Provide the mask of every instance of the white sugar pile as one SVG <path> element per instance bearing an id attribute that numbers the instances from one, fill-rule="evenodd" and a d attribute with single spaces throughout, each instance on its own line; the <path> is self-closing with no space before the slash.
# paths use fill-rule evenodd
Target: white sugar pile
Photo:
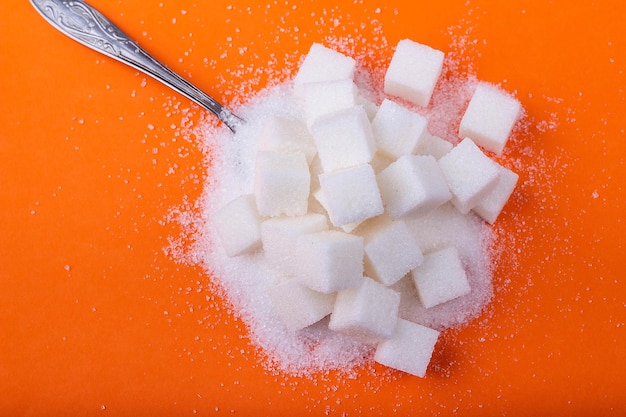
<path id="1" fill-rule="evenodd" d="M 227 128 L 208 123 L 203 126 L 201 134 L 211 162 L 208 179 L 201 202 L 202 213 L 192 257 L 207 270 L 223 292 L 235 312 L 246 323 L 252 342 L 267 354 L 269 367 L 291 374 L 305 374 L 336 369 L 345 371 L 373 360 L 376 345 L 358 340 L 344 333 L 330 330 L 328 317 L 298 331 L 290 331 L 276 313 L 270 295 L 271 290 L 282 278 L 267 260 L 262 250 L 252 250 L 240 256 L 227 256 L 214 219 L 226 205 L 240 196 L 255 194 L 255 170 L 260 134 L 268 118 L 277 116 L 307 124 L 307 114 L 291 80 L 260 92 L 235 111 L 247 122 L 233 135 Z M 410 273 L 389 287 L 401 294 L 398 317 L 439 331 L 463 325 L 478 316 L 493 296 L 491 255 L 492 231 L 488 223 L 472 212 L 464 213 L 448 201 L 425 214 L 403 218 L 411 235 L 419 244 L 421 251 L 426 254 L 448 247 L 456 248 L 466 274 L 471 292 L 428 308 L 424 307 Z M 416 106 L 403 99 L 399 101 L 427 120 L 427 132 L 449 143 L 433 153 L 444 154 L 460 142 L 459 125 L 478 82 L 470 76 L 455 73 L 456 63 L 449 59 L 444 61 L 442 73 L 427 106 Z M 369 111 L 370 120 L 387 94 L 383 93 L 381 72 L 372 74 L 359 70 L 353 80 L 364 98 L 360 103 Z M 379 172 L 388 162 L 373 159 L 372 164 L 380 163 Z M 312 175 L 311 184 L 318 183 Z"/>

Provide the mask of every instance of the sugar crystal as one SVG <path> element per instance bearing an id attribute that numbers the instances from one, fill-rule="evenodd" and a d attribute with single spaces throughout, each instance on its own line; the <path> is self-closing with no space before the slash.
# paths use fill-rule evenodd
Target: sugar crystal
<path id="1" fill-rule="evenodd" d="M 393 126 L 395 114 L 383 108 L 380 120 L 375 121 L 384 95 L 372 77 L 360 75 L 353 57 L 314 43 L 293 80 L 269 86 L 233 110 L 247 121 L 234 136 L 228 129 L 207 123 L 201 135 L 211 155 L 210 175 L 203 194 L 201 219 L 193 259 L 205 267 L 248 328 L 252 342 L 266 352 L 273 366 L 286 373 L 305 374 L 333 369 L 348 370 L 371 359 L 418 376 L 424 374 L 440 330 L 461 325 L 478 316 L 493 294 L 490 252 L 491 228 L 476 212 L 491 220 L 508 189 L 496 190 L 501 173 L 478 148 L 461 153 L 468 143 L 452 148 L 462 113 L 461 104 L 467 102 L 476 80 L 439 76 L 442 70 L 443 52 L 407 40 L 399 44 L 385 81 L 386 93 L 414 103 L 416 107 L 400 109 L 402 126 Z M 459 279 L 456 297 L 425 307 L 409 270 L 419 271 L 425 252 L 428 256 L 451 247 L 456 268 L 461 264 L 470 292 Z M 305 109 L 306 84 L 321 83 L 322 89 L 309 88 L 310 104 L 336 86 L 358 86 L 343 110 Z M 223 207 L 239 197 L 249 230 L 246 234 L 228 230 L 233 213 Z M 489 170 L 475 175 L 482 184 L 477 190 L 465 182 L 459 162 L 476 160 Z M 237 256 L 225 256 L 222 240 L 248 238 L 235 245 Z M 409 200 L 390 198 L 393 187 L 409 192 Z M 421 67 L 419 79 L 408 73 L 412 62 Z M 393 134 L 402 132 L 406 140 L 394 143 Z M 421 271 L 438 269 L 429 261 Z M 343 52 L 352 43 L 339 41 Z M 337 135 L 343 123 L 352 127 Z M 415 345 L 414 334 L 423 338 Z M 371 227 L 381 221 L 386 227 Z M 375 301 L 383 307 L 371 308 Z"/>

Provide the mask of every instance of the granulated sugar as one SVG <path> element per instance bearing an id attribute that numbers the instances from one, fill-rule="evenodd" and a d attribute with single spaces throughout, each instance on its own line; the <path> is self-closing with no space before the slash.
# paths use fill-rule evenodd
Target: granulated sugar
<path id="1" fill-rule="evenodd" d="M 321 323 L 297 334 L 288 331 L 279 321 L 271 309 L 267 290 L 277 282 L 276 273 L 270 269 L 261 253 L 234 258 L 226 256 L 216 235 L 214 227 L 210 220 L 215 212 L 238 195 L 251 193 L 253 189 L 255 155 L 257 148 L 255 143 L 265 117 L 270 114 L 295 118 L 301 117 L 291 90 L 291 84 L 287 83 L 272 88 L 260 94 L 238 110 L 239 115 L 247 121 L 234 137 L 223 129 L 208 128 L 204 133 L 204 137 L 211 142 L 212 168 L 203 201 L 205 223 L 195 249 L 198 259 L 219 283 L 237 313 L 248 326 L 252 341 L 262 348 L 279 369 L 292 373 L 338 368 L 357 365 L 370 353 L 371 347 L 361 345 L 344 336 L 330 331 Z"/>
<path id="2" fill-rule="evenodd" d="M 372 360 L 374 346 L 357 342 L 347 336 L 328 330 L 328 317 L 314 325 L 294 333 L 287 330 L 272 309 L 268 289 L 279 281 L 276 272 L 268 266 L 262 252 L 229 258 L 223 250 L 212 221 L 216 212 L 236 197 L 254 192 L 254 171 L 258 137 L 267 116 L 281 116 L 296 120 L 303 120 L 301 105 L 293 95 L 293 83 L 289 80 L 269 87 L 255 95 L 235 110 L 246 122 L 234 135 L 226 128 L 210 123 L 204 125 L 199 132 L 211 158 L 210 172 L 200 205 L 202 212 L 195 243 L 192 249 L 192 259 L 203 266 L 230 302 L 235 313 L 246 323 L 252 342 L 266 353 L 268 367 L 291 374 L 305 374 L 336 369 L 347 371 Z M 491 252 L 492 236 L 491 227 L 474 214 L 462 215 L 450 204 L 445 204 L 428 215 L 405 221 L 422 246 L 424 252 L 443 246 L 457 247 L 472 290 L 469 294 L 428 309 L 424 308 L 417 299 L 414 286 L 409 275 L 391 287 L 403 293 L 399 314 L 402 318 L 440 330 L 462 325 L 477 317 L 493 297 Z M 457 136 L 459 122 L 476 83 L 474 77 L 456 72 L 460 65 L 448 58 L 428 108 L 410 108 L 427 117 L 429 132 L 455 144 L 460 140 Z M 382 101 L 382 79 L 386 62 L 369 72 L 359 65 L 354 83 L 377 105 Z M 350 54 L 359 62 L 358 48 L 337 38 L 334 43 L 328 42 L 326 46 Z M 360 54 L 373 54 L 367 51 Z"/>

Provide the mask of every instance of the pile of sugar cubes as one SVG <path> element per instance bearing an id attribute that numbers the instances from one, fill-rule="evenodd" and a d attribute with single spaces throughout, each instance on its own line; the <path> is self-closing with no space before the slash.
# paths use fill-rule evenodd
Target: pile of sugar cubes
<path id="1" fill-rule="evenodd" d="M 440 332 L 398 316 L 401 294 L 395 284 L 409 275 L 423 307 L 429 309 L 472 292 L 458 249 L 451 245 L 424 254 L 405 221 L 426 215 L 447 204 L 463 215 L 472 213 L 493 224 L 516 186 L 518 175 L 492 160 L 484 151 L 500 155 L 522 110 L 518 101 L 491 84 L 479 82 L 458 127 L 459 142 L 455 145 L 428 132 L 428 119 L 415 110 L 427 107 L 442 71 L 445 53 L 410 40 L 399 41 L 384 78 L 384 100 L 378 105 L 367 100 L 354 83 L 356 60 L 319 44 L 313 44 L 295 76 L 292 93 L 301 107 L 301 119 L 267 115 L 258 134 L 253 173 L 253 192 L 231 200 L 214 214 L 212 221 L 228 257 L 261 256 L 276 278 L 267 293 L 273 312 L 288 330 L 296 333 L 326 318 L 329 329 L 375 347 L 374 361 L 417 376 L 424 376 Z"/>

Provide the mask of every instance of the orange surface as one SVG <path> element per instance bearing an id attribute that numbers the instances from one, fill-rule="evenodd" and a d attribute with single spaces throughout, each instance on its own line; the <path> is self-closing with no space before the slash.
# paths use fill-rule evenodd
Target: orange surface
<path id="1" fill-rule="evenodd" d="M 624 415 L 626 411 L 626 313 L 624 183 L 625 166 L 626 84 L 626 2 L 530 1 L 525 2 L 444 0 L 429 2 L 340 2 L 321 0 L 255 2 L 178 0 L 92 0 L 94 4 L 158 57 L 224 102 L 233 102 L 266 84 L 265 67 L 274 74 L 284 60 L 294 65 L 313 41 L 355 33 L 375 43 L 379 26 L 390 45 L 408 37 L 447 51 L 454 36 L 468 35 L 467 60 L 481 80 L 504 83 L 505 89 L 516 92 L 531 119 L 559 125 L 545 132 L 534 128 L 507 156 L 539 168 L 521 175 L 524 185 L 498 225 L 502 241 L 510 243 L 496 272 L 497 297 L 484 316 L 463 329 L 444 334 L 425 380 L 393 372 L 380 379 L 367 370 L 348 380 L 331 373 L 312 380 L 269 374 L 260 363 L 264 357 L 247 341 L 245 328 L 207 288 L 209 278 L 200 269 L 177 263 L 163 251 L 180 230 L 165 219 L 170 209 L 195 200 L 203 188 L 203 156 L 193 137 L 180 127 L 199 120 L 203 112 L 161 85 L 56 33 L 24 0 L 0 1 L 0 212 L 0 416 L 145 415 L 189 416 L 196 414 L 282 415 L 417 415 Z M 541 161 L 523 156 L 528 146 Z"/>

